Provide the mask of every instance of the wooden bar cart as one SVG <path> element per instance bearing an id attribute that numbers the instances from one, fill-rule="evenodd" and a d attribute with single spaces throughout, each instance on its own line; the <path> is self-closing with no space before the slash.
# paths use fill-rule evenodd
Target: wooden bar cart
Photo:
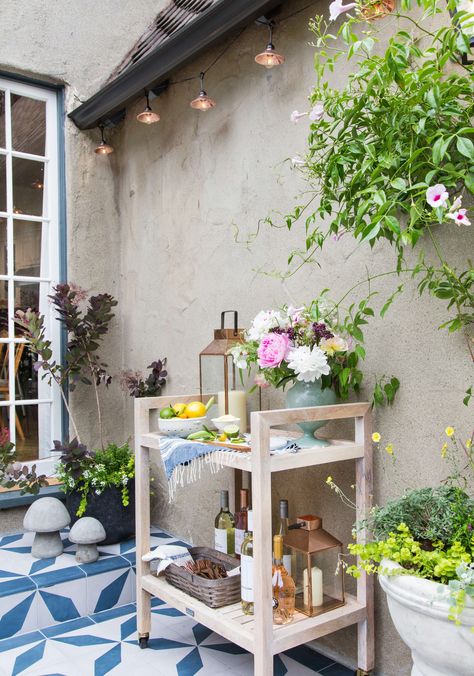
<path id="1" fill-rule="evenodd" d="M 239 603 L 217 609 L 212 609 L 167 583 L 164 578 L 151 574 L 149 564 L 142 561 L 142 556 L 150 549 L 150 508 L 149 449 L 159 449 L 160 434 L 150 431 L 150 412 L 166 405 L 174 397 L 135 398 L 136 500 L 136 545 L 137 621 L 138 637 L 141 647 L 147 647 L 151 620 L 151 597 L 155 596 L 221 635 L 254 654 L 254 676 L 271 676 L 273 672 L 273 655 L 354 624 L 358 627 L 358 674 L 369 674 L 374 666 L 373 580 L 364 574 L 358 579 L 356 596 L 347 593 L 345 605 L 315 617 L 309 617 L 297 612 L 292 623 L 276 627 L 272 621 L 272 532 L 271 473 L 354 459 L 356 466 L 356 489 L 357 521 L 361 520 L 370 510 L 372 493 L 372 471 L 371 408 L 367 402 L 306 408 L 251 412 L 251 453 L 221 452 L 223 466 L 252 473 L 254 551 L 254 616 L 243 615 Z M 269 442 L 272 427 L 308 421 L 354 419 L 355 425 L 354 441 L 332 441 L 328 447 L 304 448 L 294 454 L 270 455 Z M 178 398 L 185 403 L 197 399 L 197 394 Z M 359 541 L 363 541 L 366 533 L 358 532 Z"/>

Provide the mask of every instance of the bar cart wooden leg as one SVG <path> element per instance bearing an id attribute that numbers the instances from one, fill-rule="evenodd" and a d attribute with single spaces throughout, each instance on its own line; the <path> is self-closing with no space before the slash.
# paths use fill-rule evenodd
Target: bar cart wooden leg
<path id="1" fill-rule="evenodd" d="M 141 583 L 143 575 L 148 575 L 151 569 L 149 563 L 142 561 L 142 556 L 150 551 L 150 471 L 149 448 L 140 445 L 140 434 L 149 432 L 149 411 L 144 400 L 135 399 L 135 429 L 136 433 L 135 446 L 135 464 L 136 514 L 136 587 L 137 609 L 137 628 L 139 645 L 141 649 L 148 647 L 148 642 L 151 625 L 151 595 L 142 589 Z"/>
<path id="2" fill-rule="evenodd" d="M 273 676 L 273 627 L 272 604 L 272 525 L 271 502 L 271 477 L 269 445 L 269 427 L 257 414 L 251 413 L 251 424 L 253 444 L 252 461 L 252 480 L 254 539 L 253 551 L 254 565 L 254 637 L 255 642 L 254 663 L 254 676 Z"/>

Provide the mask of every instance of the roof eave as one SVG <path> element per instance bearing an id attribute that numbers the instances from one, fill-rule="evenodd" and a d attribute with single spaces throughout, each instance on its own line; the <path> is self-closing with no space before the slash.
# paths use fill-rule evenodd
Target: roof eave
<path id="1" fill-rule="evenodd" d="M 251 21 L 282 4 L 282 0 L 220 0 L 222 1 L 200 17 L 185 26 L 163 44 L 152 51 L 135 65 L 130 67 L 73 111 L 69 115 L 79 129 L 83 130 L 97 127 L 100 122 L 112 117 L 132 102 L 146 89 L 152 89 L 160 84 L 170 73 L 183 65 L 215 42 L 221 39 L 233 30 Z"/>

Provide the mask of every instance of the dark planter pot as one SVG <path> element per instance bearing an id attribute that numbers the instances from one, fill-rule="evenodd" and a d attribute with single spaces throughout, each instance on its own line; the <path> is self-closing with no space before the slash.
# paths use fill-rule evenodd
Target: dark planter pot
<path id="1" fill-rule="evenodd" d="M 106 488 L 99 496 L 94 493 L 89 493 L 87 507 L 83 516 L 93 517 L 101 522 L 106 532 L 106 538 L 100 545 L 116 544 L 134 535 L 135 531 L 135 481 L 129 482 L 130 503 L 127 507 L 123 506 L 120 488 L 112 487 Z M 66 506 L 71 517 L 71 526 L 80 518 L 76 515 L 81 499 L 81 495 L 77 490 L 66 494 Z"/>

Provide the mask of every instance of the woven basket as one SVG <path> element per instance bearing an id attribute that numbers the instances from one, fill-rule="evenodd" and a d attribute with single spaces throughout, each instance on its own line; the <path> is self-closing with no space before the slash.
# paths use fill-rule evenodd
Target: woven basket
<path id="1" fill-rule="evenodd" d="M 211 580 L 198 576 L 175 564 L 170 564 L 165 571 L 165 578 L 167 582 L 202 602 L 209 607 L 216 608 L 239 602 L 241 597 L 241 574 L 230 577 L 215 580 Z M 189 552 L 195 561 L 202 559 L 209 559 L 214 563 L 222 565 L 228 571 L 239 566 L 239 560 L 211 548 L 199 547 L 189 548 Z"/>

